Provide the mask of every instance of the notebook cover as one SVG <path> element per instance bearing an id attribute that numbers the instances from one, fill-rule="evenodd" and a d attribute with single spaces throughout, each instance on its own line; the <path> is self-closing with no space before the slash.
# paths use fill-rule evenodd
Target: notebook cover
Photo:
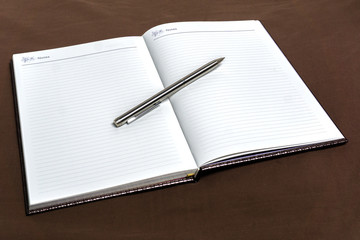
<path id="1" fill-rule="evenodd" d="M 23 187 L 25 206 L 26 214 L 28 215 L 47 211 L 89 202 L 120 196 L 122 195 L 140 192 L 183 183 L 195 181 L 196 176 L 191 176 L 162 182 L 142 187 L 134 188 L 126 190 L 100 195 L 93 197 L 89 197 L 77 200 L 40 208 L 31 210 L 29 209 L 26 177 L 22 144 L 17 101 L 17 97 L 13 67 L 13 61 L 10 62 L 10 67 L 12 79 L 12 84 L 14 100 L 18 141 L 20 156 Z M 258 161 L 295 153 L 299 152 L 312 150 L 320 148 L 323 148 L 346 143 L 348 139 L 344 138 L 342 139 L 314 144 L 293 147 L 277 150 L 269 151 L 236 157 L 206 165 L 201 167 L 199 171 L 204 171 L 212 169 L 246 163 L 252 161 Z"/>

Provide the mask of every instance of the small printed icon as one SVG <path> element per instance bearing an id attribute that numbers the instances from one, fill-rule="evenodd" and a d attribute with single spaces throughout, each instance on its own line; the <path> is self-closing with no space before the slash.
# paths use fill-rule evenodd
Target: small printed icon
<path id="1" fill-rule="evenodd" d="M 31 62 L 35 60 L 35 57 L 33 56 L 29 57 L 22 57 L 21 61 L 24 63 L 26 63 Z"/>
<path id="2" fill-rule="evenodd" d="M 163 32 L 163 30 L 162 29 L 158 30 L 152 31 L 152 37 L 155 37 L 153 38 L 160 36 Z"/>

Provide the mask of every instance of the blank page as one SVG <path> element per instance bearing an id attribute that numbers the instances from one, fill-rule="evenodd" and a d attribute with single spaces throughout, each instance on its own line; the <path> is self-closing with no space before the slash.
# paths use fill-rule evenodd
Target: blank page
<path id="1" fill-rule="evenodd" d="M 194 156 L 199 166 L 209 161 L 234 153 L 239 155 L 268 149 L 307 144 L 344 138 L 334 125 L 268 34 L 259 21 L 239 21 L 237 22 L 192 22 L 165 24 L 154 28 L 145 33 L 144 37 L 164 85 L 167 86 L 204 64 L 216 58 L 225 57 L 225 59 L 217 69 L 197 81 L 172 97 L 171 101 Z"/>
<path id="2" fill-rule="evenodd" d="M 163 88 L 143 39 L 139 37 L 128 37 L 51 50 L 13 55 L 16 83 L 27 185 L 30 205 L 86 194 L 141 180 L 191 169 L 196 169 L 196 166 L 169 102 L 165 102 L 162 106 L 132 124 L 116 128 L 112 123 L 115 118 Z"/>

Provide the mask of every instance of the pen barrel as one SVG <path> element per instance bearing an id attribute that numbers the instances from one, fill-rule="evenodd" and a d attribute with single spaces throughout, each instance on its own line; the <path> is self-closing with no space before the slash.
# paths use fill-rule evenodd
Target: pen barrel
<path id="1" fill-rule="evenodd" d="M 142 102 L 114 120 L 114 124 L 117 128 L 123 125 L 134 121 L 149 112 L 157 106 L 162 102 L 182 89 L 213 70 L 224 58 L 220 58 L 212 61 L 206 64 L 199 68 L 177 81 L 167 87 L 153 96 L 149 98 Z"/>
<path id="2" fill-rule="evenodd" d="M 179 80 L 170 85 L 166 88 L 157 94 L 158 95 L 164 95 L 162 100 L 163 100 L 173 95 L 179 91 L 195 81 L 208 73 L 214 69 L 222 59 L 216 59 L 206 64 L 187 75 Z"/>

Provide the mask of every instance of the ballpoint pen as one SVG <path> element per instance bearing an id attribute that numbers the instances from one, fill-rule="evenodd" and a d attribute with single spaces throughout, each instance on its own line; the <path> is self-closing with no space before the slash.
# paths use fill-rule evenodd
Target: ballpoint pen
<path id="1" fill-rule="evenodd" d="M 125 124 L 129 124 L 133 122 L 154 109 L 159 106 L 161 102 L 165 100 L 180 90 L 192 83 L 196 80 L 213 70 L 217 67 L 220 62 L 225 58 L 219 58 L 209 62 L 177 81 L 172 84 L 159 92 L 153 96 L 147 99 L 114 120 L 114 124 L 117 128 Z"/>

